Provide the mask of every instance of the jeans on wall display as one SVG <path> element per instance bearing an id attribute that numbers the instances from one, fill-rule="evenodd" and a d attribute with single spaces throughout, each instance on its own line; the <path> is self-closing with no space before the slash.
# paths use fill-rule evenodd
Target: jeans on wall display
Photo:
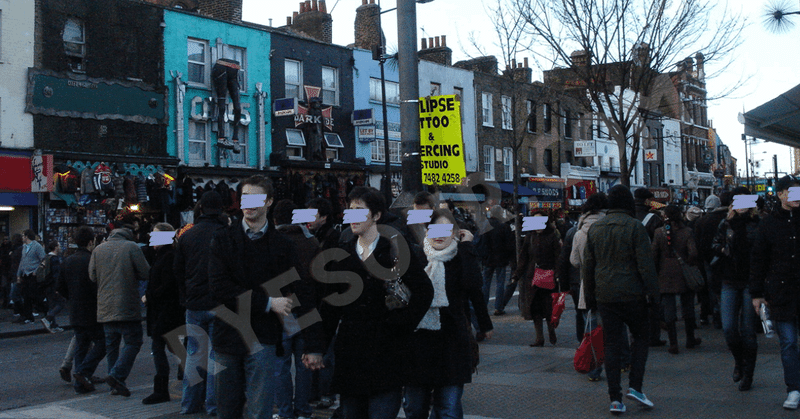
<path id="1" fill-rule="evenodd" d="M 213 81 L 216 98 L 217 109 L 218 113 L 217 117 L 218 129 L 217 133 L 218 137 L 218 145 L 224 148 L 233 149 L 235 153 L 240 152 L 237 133 L 239 122 L 241 118 L 241 105 L 239 92 L 240 88 L 238 80 L 238 74 L 241 67 L 238 61 L 223 58 L 217 60 L 213 67 L 211 76 Z M 230 95 L 233 106 L 233 128 L 232 137 L 233 141 L 228 140 L 225 135 L 225 114 L 227 109 L 226 102 L 226 97 Z"/>

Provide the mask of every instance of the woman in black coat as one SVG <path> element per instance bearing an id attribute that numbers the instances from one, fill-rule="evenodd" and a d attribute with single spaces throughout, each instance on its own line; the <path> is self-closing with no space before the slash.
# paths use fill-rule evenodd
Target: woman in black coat
<path id="1" fill-rule="evenodd" d="M 185 314 L 184 309 L 180 304 L 178 283 L 173 269 L 174 263 L 174 249 L 172 243 L 165 245 L 154 245 L 155 255 L 143 301 L 147 306 L 147 333 L 152 339 L 152 349 L 156 372 L 154 379 L 154 393 L 142 400 L 144 404 L 152 404 L 170 401 L 168 383 L 170 369 L 166 353 L 167 343 L 164 335 L 185 324 Z M 168 223 L 158 223 L 153 227 L 153 232 L 175 232 L 174 228 Z M 158 243 L 158 234 L 151 234 L 151 243 Z"/>
<path id="2" fill-rule="evenodd" d="M 377 223 L 385 209 L 382 194 L 373 188 L 356 187 L 349 196 L 351 210 L 366 210 L 366 216 L 359 215 L 360 221 L 349 224 L 354 236 L 343 245 L 347 255 L 324 272 L 319 272 L 312 266 L 316 278 L 324 283 L 335 284 L 326 295 L 320 309 L 327 342 L 331 341 L 338 328 L 334 349 L 336 362 L 331 388 L 333 393 L 339 393 L 345 419 L 395 419 L 402 402 L 402 383 L 401 376 L 409 351 L 411 335 L 429 308 L 433 295 L 431 284 L 413 252 L 406 252 L 402 236 L 395 230 Z M 408 268 L 402 276 L 402 283 L 407 286 L 411 294 L 407 307 L 388 310 L 386 303 L 386 280 L 392 277 L 389 268 L 395 265 L 395 259 L 399 259 L 399 267 L 407 263 Z"/>
<path id="3" fill-rule="evenodd" d="M 431 280 L 434 290 L 434 297 L 430 308 L 419 324 L 411 339 L 409 362 L 404 372 L 404 408 L 407 419 L 428 419 L 429 409 L 433 406 L 433 417 L 463 418 L 461 400 L 464 384 L 471 382 L 473 364 L 469 335 L 469 323 L 466 315 L 469 296 L 475 293 L 481 293 L 481 279 L 477 256 L 471 242 L 459 242 L 460 232 L 457 221 L 448 209 L 436 209 L 433 214 L 430 225 L 450 225 L 452 233 L 446 237 L 429 237 L 422 241 L 427 262 L 425 270 Z M 487 307 L 479 303 L 474 307 L 480 328 L 487 337 L 491 336 L 492 326 Z"/>

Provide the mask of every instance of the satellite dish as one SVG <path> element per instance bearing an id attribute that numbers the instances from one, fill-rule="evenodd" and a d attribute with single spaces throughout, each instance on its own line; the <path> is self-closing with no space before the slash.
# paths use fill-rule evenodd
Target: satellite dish
<path id="1" fill-rule="evenodd" d="M 745 119 L 743 113 L 739 112 L 737 118 L 739 123 L 741 124 L 745 124 Z"/>

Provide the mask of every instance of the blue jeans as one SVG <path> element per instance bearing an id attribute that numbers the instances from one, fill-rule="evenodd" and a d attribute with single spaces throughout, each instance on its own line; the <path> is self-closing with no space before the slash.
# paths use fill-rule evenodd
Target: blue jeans
<path id="1" fill-rule="evenodd" d="M 216 362 L 220 365 L 220 370 L 216 371 L 215 384 L 217 407 L 217 412 L 220 419 L 238 419 L 244 416 L 249 419 L 271 419 L 273 406 L 275 398 L 274 385 L 274 367 L 276 363 L 275 346 L 261 344 L 261 349 L 252 354 L 242 355 L 233 355 L 216 352 Z"/>
<path id="2" fill-rule="evenodd" d="M 215 353 L 210 339 L 213 329 L 213 320 L 215 316 L 213 311 L 186 310 L 187 338 L 187 353 L 185 369 L 186 373 L 182 384 L 183 392 L 181 403 L 181 414 L 190 414 L 200 412 L 205 400 L 205 411 L 210 414 L 216 414 L 215 379 L 214 371 Z M 202 381 L 191 386 L 192 380 L 188 379 L 190 371 L 197 371 Z M 195 327 L 201 328 L 205 333 L 200 333 Z"/>
<path id="3" fill-rule="evenodd" d="M 729 347 L 740 347 L 745 350 L 756 351 L 758 346 L 755 328 L 756 313 L 752 305 L 752 299 L 748 288 L 738 289 L 723 283 L 721 293 L 721 317 L 724 336 Z"/>
<path id="4" fill-rule="evenodd" d="M 430 413 L 430 419 L 463 419 L 463 411 L 461 401 L 463 393 L 463 385 L 432 388 L 414 387 L 408 386 L 404 388 L 404 397 L 403 408 L 407 419 L 428 419 L 428 412 L 433 404 L 433 409 Z"/>
<path id="5" fill-rule="evenodd" d="M 601 303 L 597 304 L 603 325 L 606 370 L 609 396 L 612 401 L 622 401 L 621 374 L 625 330 L 624 326 L 627 325 L 633 338 L 630 346 L 631 352 L 631 369 L 629 375 L 629 387 L 641 392 L 648 354 L 649 340 L 649 329 L 648 308 L 643 300 L 635 302 Z"/>
<path id="6" fill-rule="evenodd" d="M 790 321 L 786 322 L 775 322 L 775 329 L 778 335 L 781 349 L 781 359 L 784 372 L 784 378 L 787 388 L 787 392 L 796 391 L 800 391 L 800 352 L 798 349 L 798 329 L 795 321 Z"/>
<path id="7" fill-rule="evenodd" d="M 103 327 L 105 334 L 105 339 L 108 367 L 108 374 L 123 383 L 129 375 L 143 342 L 143 333 L 141 321 L 125 321 L 123 322 L 112 322 L 104 323 Z M 124 345 L 120 354 L 120 342 L 124 340 Z"/>
<path id="8" fill-rule="evenodd" d="M 300 416 L 311 417 L 314 413 L 309 403 L 311 384 L 312 372 L 303 366 L 302 359 L 304 351 L 304 341 L 298 333 L 290 337 L 284 332 L 283 339 L 284 356 L 277 358 L 275 370 L 276 376 L 276 396 L 275 401 L 278 407 L 278 414 L 285 418 L 292 418 Z M 293 385 L 291 369 L 293 355 L 295 370 L 295 381 Z"/>
<path id="9" fill-rule="evenodd" d="M 505 286 L 506 276 L 508 265 L 500 267 L 496 267 L 484 266 L 483 276 L 484 280 L 483 289 L 484 299 L 488 308 L 491 290 L 491 284 L 493 277 L 496 277 L 495 302 L 495 309 L 503 312 L 505 305 Z"/>
<path id="10" fill-rule="evenodd" d="M 97 324 L 93 327 L 74 326 L 75 345 L 73 362 L 74 366 L 74 371 L 87 377 L 91 377 L 99 364 L 106 355 L 104 330 L 102 325 Z M 77 381 L 74 385 L 78 386 Z"/>
<path id="11" fill-rule="evenodd" d="M 363 396 L 341 395 L 340 399 L 340 403 L 343 413 L 345 419 L 395 419 L 397 416 L 402 403 L 402 390 L 397 390 L 370 396 Z"/>

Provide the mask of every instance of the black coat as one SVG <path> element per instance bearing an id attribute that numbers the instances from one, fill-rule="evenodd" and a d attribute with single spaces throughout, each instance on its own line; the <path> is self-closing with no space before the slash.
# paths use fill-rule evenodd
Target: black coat
<path id="1" fill-rule="evenodd" d="M 796 210 L 791 212 L 780 208 L 760 221 L 752 248 L 750 267 L 750 293 L 753 298 L 765 298 L 770 307 L 772 320 L 777 321 L 791 321 L 796 320 L 798 308 L 800 301 L 800 211 Z"/>
<path id="2" fill-rule="evenodd" d="M 173 269 L 174 263 L 174 249 L 172 245 L 160 247 L 156 252 L 150 271 L 146 292 L 147 308 L 147 336 L 161 336 L 185 324 L 185 311 L 179 300 L 179 294 L 178 281 Z"/>
<path id="3" fill-rule="evenodd" d="M 710 263 L 714 255 L 712 248 L 713 242 L 718 230 L 721 221 L 725 219 L 727 215 L 727 208 L 719 208 L 707 214 L 697 220 L 694 229 L 695 239 L 697 246 L 700 265 L 703 263 Z"/>
<path id="4" fill-rule="evenodd" d="M 389 311 L 385 304 L 385 281 L 371 275 L 356 253 L 357 237 L 353 237 L 344 247 L 348 255 L 333 265 L 324 281 L 342 283 L 338 290 L 340 294 L 353 287 L 363 286 L 362 290 L 353 296 L 354 300 L 340 303 L 345 305 L 334 306 L 329 299 L 320 307 L 326 336 L 329 342 L 338 328 L 334 349 L 336 364 L 332 385 L 332 392 L 346 395 L 373 395 L 401 389 L 401 373 L 408 357 L 412 333 L 429 308 L 433 297 L 433 288 L 417 257 L 412 251 L 408 268 L 402 279 L 411 292 L 411 298 L 408 307 Z M 389 239 L 381 237 L 367 262 L 389 267 L 393 265 L 393 258 Z"/>
<path id="5" fill-rule="evenodd" d="M 70 325 L 89 328 L 97 325 L 97 288 L 96 283 L 91 281 L 89 275 L 89 264 L 91 256 L 91 252 L 85 248 L 79 248 L 73 254 L 65 259 L 61 265 L 57 285 L 57 291 L 69 301 Z"/>
<path id="6" fill-rule="evenodd" d="M 750 256 L 753 243 L 757 232 L 759 221 L 759 217 L 743 216 L 738 215 L 730 220 L 724 220 L 720 223 L 717 234 L 714 239 L 712 247 L 714 258 L 718 258 L 716 263 L 711 266 L 714 278 L 720 278 L 721 282 L 739 289 L 743 289 L 748 285 L 750 270 Z"/>
<path id="7" fill-rule="evenodd" d="M 485 246 L 488 250 L 488 255 L 483 261 L 485 266 L 494 267 L 500 267 L 507 266 L 515 256 L 515 238 L 509 224 L 504 223 L 499 220 L 492 218 L 489 222 L 491 229 L 483 234 L 482 240 L 486 240 Z"/>
<path id="8" fill-rule="evenodd" d="M 453 259 L 445 263 L 445 288 L 449 305 L 439 309 L 442 327 L 439 331 L 417 330 L 412 334 L 408 367 L 404 370 L 404 384 L 423 387 L 435 387 L 459 385 L 471 382 L 472 370 L 471 349 L 469 339 L 470 328 L 467 316 L 469 296 L 478 294 L 482 297 L 481 290 L 482 280 L 476 254 L 471 243 L 458 243 L 458 253 Z M 493 329 L 486 305 L 482 301 L 474 307 L 481 331 L 485 332 Z"/>
<path id="9" fill-rule="evenodd" d="M 228 227 L 216 216 L 204 215 L 198 218 L 197 223 L 178 238 L 175 253 L 174 271 L 179 285 L 181 304 L 189 310 L 207 311 L 213 309 L 215 305 L 214 300 L 210 294 L 208 275 L 208 265 L 210 258 L 211 241 L 215 232 Z"/>
<path id="10" fill-rule="evenodd" d="M 652 243 L 654 237 L 655 231 L 664 224 L 662 217 L 656 212 L 652 211 L 649 206 L 646 205 L 644 200 L 637 200 L 635 202 L 636 218 L 640 221 L 644 221 L 648 214 L 653 213 L 645 226 L 649 237 Z"/>
<path id="11" fill-rule="evenodd" d="M 209 280 L 211 292 L 217 304 L 222 304 L 234 313 L 239 313 L 238 298 L 251 290 L 249 324 L 260 344 L 277 345 L 282 339 L 283 327 L 278 315 L 271 311 L 267 312 L 268 295 L 263 285 L 283 274 L 292 275 L 291 270 L 296 269 L 295 277 L 299 279 L 299 264 L 294 246 L 286 237 L 275 230 L 273 223 L 269 223 L 268 230 L 262 238 L 252 241 L 247 237 L 240 220 L 234 220 L 231 227 L 218 231 L 212 240 L 209 265 Z M 248 347 L 237 329 L 226 322 L 218 314 L 213 323 L 212 342 L 216 351 L 233 355 L 247 355 Z M 312 296 L 308 295 L 306 287 L 298 287 L 289 278 L 286 285 L 281 288 L 281 295 L 285 297 L 296 293 L 300 306 L 293 311 L 297 315 L 304 315 L 315 309 Z M 303 330 L 306 346 L 306 353 L 323 353 L 324 349 L 319 338 L 317 330 L 321 326 L 318 323 Z M 280 345 L 275 351 L 281 352 Z"/>

